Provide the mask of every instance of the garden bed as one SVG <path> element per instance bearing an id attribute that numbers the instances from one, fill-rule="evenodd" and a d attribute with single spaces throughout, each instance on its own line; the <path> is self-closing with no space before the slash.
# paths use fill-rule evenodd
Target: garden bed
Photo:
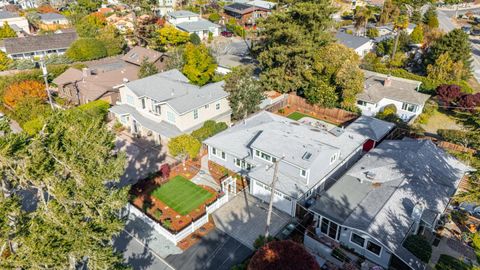
<path id="1" fill-rule="evenodd" d="M 206 206 L 214 202 L 219 196 L 213 188 L 206 186 L 198 186 L 181 176 L 176 176 L 167 180 L 165 184 L 160 185 L 154 180 L 155 178 L 144 180 L 133 186 L 131 192 L 131 203 L 148 215 L 149 217 L 158 222 L 165 228 L 173 232 L 178 232 L 188 226 L 191 222 L 196 220 L 203 216 L 206 212 Z"/>
<path id="2" fill-rule="evenodd" d="M 214 162 L 209 160 L 208 162 L 208 166 L 210 174 L 215 181 L 220 185 L 223 180 L 230 176 L 231 176 L 236 179 L 237 188 L 237 192 L 238 191 L 242 190 L 248 186 L 248 182 L 240 175 Z"/>

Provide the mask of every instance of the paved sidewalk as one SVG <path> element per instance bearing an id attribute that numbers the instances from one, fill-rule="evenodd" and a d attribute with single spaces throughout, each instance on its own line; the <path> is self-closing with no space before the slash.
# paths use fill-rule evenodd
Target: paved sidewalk
<path id="1" fill-rule="evenodd" d="M 216 182 L 210 174 L 209 170 L 208 169 L 208 155 L 204 155 L 201 159 L 201 169 L 196 176 L 193 177 L 191 181 L 198 185 L 203 185 L 211 187 L 216 190 L 220 190 L 221 189 L 220 185 Z"/>

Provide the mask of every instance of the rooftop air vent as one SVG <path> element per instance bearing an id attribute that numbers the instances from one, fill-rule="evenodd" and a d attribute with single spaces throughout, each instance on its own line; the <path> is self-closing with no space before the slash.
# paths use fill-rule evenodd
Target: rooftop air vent
<path id="1" fill-rule="evenodd" d="M 366 173 L 366 178 L 372 180 L 375 178 L 376 174 L 374 172 L 368 171 Z"/>
<path id="2" fill-rule="evenodd" d="M 313 153 L 307 152 L 306 151 L 302 157 L 303 160 L 309 160 L 311 158 L 312 154 Z"/>

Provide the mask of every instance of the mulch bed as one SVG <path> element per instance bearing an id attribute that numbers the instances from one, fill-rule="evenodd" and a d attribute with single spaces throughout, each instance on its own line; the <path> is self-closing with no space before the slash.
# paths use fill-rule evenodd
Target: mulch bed
<path id="1" fill-rule="evenodd" d="M 200 158 L 195 159 L 197 160 L 190 160 L 190 159 L 185 161 L 185 165 L 184 167 L 182 162 L 171 169 L 170 173 L 169 178 L 171 178 L 175 176 L 180 175 L 188 179 L 192 179 L 195 175 L 197 175 L 201 168 L 200 159 Z"/>
<path id="2" fill-rule="evenodd" d="M 158 177 L 141 181 L 133 186 L 130 193 L 134 196 L 131 201 L 136 207 L 143 210 L 147 215 L 165 226 L 166 223 L 170 223 L 169 229 L 174 232 L 180 231 L 189 225 L 192 221 L 196 220 L 204 215 L 206 211 L 206 205 L 210 204 L 216 200 L 219 195 L 217 193 L 213 188 L 201 185 L 201 187 L 215 195 L 204 202 L 201 206 L 188 214 L 183 216 L 178 213 L 163 202 L 150 195 L 153 190 L 159 186 Z M 162 212 L 160 216 L 156 215 L 158 213 L 157 209 Z"/>
<path id="3" fill-rule="evenodd" d="M 205 224 L 194 232 L 178 243 L 177 245 L 180 249 L 185 250 L 186 250 L 192 246 L 196 243 L 203 237 L 205 236 L 211 231 L 215 228 L 213 221 L 209 221 L 209 222 Z"/>
<path id="4" fill-rule="evenodd" d="M 209 160 L 208 167 L 209 167 L 209 171 L 212 177 L 221 186 L 221 182 L 229 176 L 231 176 L 235 178 L 237 183 L 237 191 L 238 191 L 242 190 L 248 186 L 248 184 L 247 180 L 243 179 L 240 175 L 214 162 Z"/>

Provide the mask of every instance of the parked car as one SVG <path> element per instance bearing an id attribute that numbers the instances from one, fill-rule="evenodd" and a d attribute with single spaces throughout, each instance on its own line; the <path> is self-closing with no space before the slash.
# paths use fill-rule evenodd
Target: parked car
<path id="1" fill-rule="evenodd" d="M 462 210 L 468 213 L 468 214 L 477 218 L 480 218 L 480 206 L 474 203 L 472 203 L 462 202 L 458 207 L 458 209 Z"/>
<path id="2" fill-rule="evenodd" d="M 233 33 L 229 31 L 222 31 L 221 34 L 222 36 L 227 37 L 232 37 L 233 35 Z"/>
<path id="3" fill-rule="evenodd" d="M 470 34 L 472 29 L 472 27 L 470 26 L 464 26 L 461 28 L 463 32 L 464 31 L 466 34 Z"/>
<path id="4" fill-rule="evenodd" d="M 290 223 L 284 227 L 282 231 L 278 234 L 276 238 L 280 239 L 278 240 L 283 240 L 287 239 L 296 228 L 298 223 L 292 222 Z"/>
<path id="5" fill-rule="evenodd" d="M 473 29 L 472 31 L 471 29 L 470 35 L 476 36 L 480 36 L 480 29 Z"/>

